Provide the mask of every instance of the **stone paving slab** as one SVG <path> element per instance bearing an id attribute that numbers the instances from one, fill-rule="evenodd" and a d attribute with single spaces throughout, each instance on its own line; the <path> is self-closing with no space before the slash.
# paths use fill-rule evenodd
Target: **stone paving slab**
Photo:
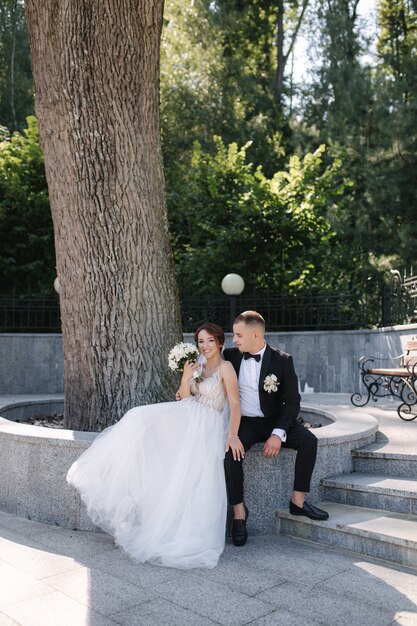
<path id="1" fill-rule="evenodd" d="M 206 580 L 191 573 L 185 573 L 153 588 L 154 592 L 178 605 L 196 612 L 204 617 L 226 626 L 237 626 L 251 621 L 256 618 L 266 615 L 271 610 L 268 604 L 254 597 L 233 590 L 229 586 L 216 581 Z"/>
<path id="2" fill-rule="evenodd" d="M 307 542 L 279 536 L 250 537 L 247 546 L 239 549 L 228 543 L 217 567 L 212 570 L 199 569 L 184 571 L 136 563 L 114 546 L 112 539 L 106 535 L 61 529 L 45 526 L 40 533 L 38 523 L 30 533 L 30 521 L 17 520 L 17 527 L 25 530 L 26 534 L 18 534 L 2 524 L 2 519 L 9 525 L 11 519 L 0 515 L 0 626 L 57 626 L 109 626 L 114 623 L 129 626 L 207 626 L 212 624 L 274 626 L 297 624 L 334 626 L 338 624 L 356 623 L 372 626 L 387 626 L 395 623 L 417 626 L 417 573 L 409 569 Z M 54 572 L 63 566 L 65 571 Z"/>
<path id="3" fill-rule="evenodd" d="M 246 564 L 253 568 L 255 577 L 258 570 L 272 573 L 287 580 L 304 584 L 315 584 L 333 575 L 345 570 L 347 564 L 341 559 L 329 559 L 327 555 L 328 547 L 323 545 L 321 548 L 324 554 L 322 559 L 315 557 L 319 551 L 314 543 L 309 544 L 299 543 L 292 539 L 277 535 L 263 537 L 264 542 L 254 541 L 255 537 L 250 539 L 244 550 L 238 551 L 234 550 L 232 557 L 241 564 Z M 306 545 L 310 547 L 306 552 Z"/>
<path id="4" fill-rule="evenodd" d="M 9 616 L 20 626 L 114 626 L 114 622 L 108 619 L 101 614 L 91 610 L 88 606 L 79 603 L 66 596 L 65 594 L 57 592 L 52 592 L 48 595 L 36 598 L 29 601 L 4 605 L 3 610 Z"/>
<path id="5" fill-rule="evenodd" d="M 114 623 L 124 626 L 140 625 L 153 626 L 172 626 L 177 623 L 180 626 L 207 626 L 218 625 L 218 623 L 202 616 L 188 609 L 185 609 L 169 601 L 162 598 L 157 599 L 144 603 L 130 609 L 111 616 Z"/>
<path id="6" fill-rule="evenodd" d="M 61 592 L 79 603 L 87 606 L 106 616 L 119 612 L 148 601 L 156 597 L 151 592 L 118 577 L 113 576 L 109 573 L 87 567 L 80 566 L 68 572 L 44 578 L 43 581 L 56 590 Z"/>
<path id="7" fill-rule="evenodd" d="M 354 472 L 349 474 L 323 479 L 324 499 L 339 503 L 400 513 L 417 515 L 417 479 L 411 480 L 407 478 L 390 477 L 381 475 Z"/>
<path id="8" fill-rule="evenodd" d="M 353 455 L 357 457 L 367 457 L 371 456 L 376 459 L 386 459 L 403 460 L 407 462 L 412 461 L 417 461 L 416 444 L 411 444 L 411 447 L 393 443 L 389 441 L 383 441 L 379 439 L 375 443 L 369 444 L 365 448 L 360 448 L 354 451 Z"/>
<path id="9" fill-rule="evenodd" d="M 320 588 L 294 584 L 289 582 L 277 588 L 268 590 L 259 595 L 259 598 L 271 603 L 276 609 L 283 609 L 289 611 L 298 616 L 299 623 L 310 624 L 310 619 L 314 622 L 336 626 L 351 626 L 355 624 L 362 626 L 372 626 L 377 624 L 381 626 L 390 624 L 390 618 L 389 611 L 376 605 L 366 602 L 359 603 L 356 598 L 344 594 L 338 595 L 332 591 Z"/>
<path id="10" fill-rule="evenodd" d="M 202 578 L 227 585 L 230 589 L 250 596 L 254 596 L 264 590 L 284 583 L 287 579 L 280 572 L 273 569 L 271 570 L 254 567 L 252 563 L 233 560 L 234 547 L 230 546 L 226 547 L 226 553 L 219 562 L 216 568 L 209 570 L 195 570 L 196 574 Z"/>
<path id="11" fill-rule="evenodd" d="M 51 588 L 40 580 L 34 579 L 30 574 L 26 574 L 19 569 L 3 561 L 0 561 L 0 578 L 1 582 L 0 589 L 0 609 L 8 604 L 31 600 L 31 599 L 46 595 L 51 592 Z"/>
<path id="12" fill-rule="evenodd" d="M 358 489 L 370 492 L 378 492 L 386 494 L 406 496 L 410 497 L 410 492 L 413 496 L 417 496 L 417 478 L 411 479 L 393 477 L 389 477 L 385 475 L 367 474 L 356 472 L 350 474 L 323 479 L 323 484 L 328 487 L 341 487 L 345 489 L 350 489 L 354 490 Z"/>
<path id="13" fill-rule="evenodd" d="M 148 564 L 138 563 L 134 561 L 121 549 L 115 549 L 95 556 L 83 558 L 83 564 L 91 568 L 119 578 L 124 581 L 141 587 L 145 589 L 151 588 L 163 582 L 176 576 L 176 571 L 171 568 L 158 567 Z"/>
<path id="14" fill-rule="evenodd" d="M 250 623 L 250 626 L 299 626 L 303 623 L 298 615 L 285 609 L 279 608 L 265 616 Z M 304 626 L 326 626 L 323 621 L 318 622 L 311 617 L 308 617 L 308 622 L 304 622 Z"/>
<path id="15" fill-rule="evenodd" d="M 104 533 L 74 531 L 54 526 L 45 526 L 42 532 L 37 532 L 31 536 L 32 539 L 51 551 L 56 551 L 61 554 L 76 559 L 82 559 L 87 556 L 94 556 L 115 549 L 113 538 Z"/>
<path id="16" fill-rule="evenodd" d="M 381 535 L 387 539 L 391 539 L 399 545 L 404 545 L 409 544 L 417 549 L 417 521 L 415 517 L 387 511 L 336 503 L 324 502 L 319 504 L 320 508 L 322 507 L 329 512 L 330 517 L 325 524 L 312 520 L 302 520 L 306 525 L 337 529 L 349 531 L 357 531 L 357 534 L 375 535 L 378 539 Z M 279 517 L 298 522 L 299 520 L 290 515 L 288 511 L 284 510 L 279 512 Z"/>
<path id="17" fill-rule="evenodd" d="M 45 528 L 43 524 L 38 523 L 25 518 L 17 517 L 9 513 L 4 512 L 0 510 L 0 526 L 8 528 L 13 531 L 19 533 L 23 535 L 29 535 L 33 534 L 37 532 L 44 532 Z"/>
<path id="18" fill-rule="evenodd" d="M 350 550 L 376 558 L 394 562 L 417 569 L 417 521 L 415 516 L 350 505 L 334 503 L 322 503 L 318 505 L 329 512 L 329 519 L 324 522 L 291 516 L 286 509 L 277 512 L 277 531 L 285 535 L 322 543 L 329 546 Z"/>
<path id="19" fill-rule="evenodd" d="M 29 539 L 25 540 L 22 536 L 12 532 L 1 529 L 0 544 L 0 563 L 7 563 L 19 569 L 23 573 L 31 575 L 37 579 L 41 579 L 46 576 L 56 575 L 75 568 L 79 564 L 72 558 L 56 553 L 46 551 L 41 545 Z"/>
<path id="20" fill-rule="evenodd" d="M 18 622 L 9 617 L 1 611 L 0 612 L 0 626 L 19 626 Z"/>
<path id="21" fill-rule="evenodd" d="M 323 589 L 332 593 L 337 597 L 343 596 L 354 599 L 357 603 L 365 605 L 369 604 L 382 608 L 387 612 L 396 604 L 398 591 L 402 594 L 404 603 L 417 604 L 417 588 L 415 584 L 415 577 L 411 576 L 404 576 L 397 580 L 397 572 L 391 572 L 382 566 L 375 563 L 360 562 L 356 564 L 358 568 L 354 578 L 350 577 L 346 577 L 345 572 L 333 576 L 314 587 L 318 591 Z M 373 585 L 375 575 L 385 581 L 386 585 Z M 368 593 L 372 587 L 372 594 Z"/>

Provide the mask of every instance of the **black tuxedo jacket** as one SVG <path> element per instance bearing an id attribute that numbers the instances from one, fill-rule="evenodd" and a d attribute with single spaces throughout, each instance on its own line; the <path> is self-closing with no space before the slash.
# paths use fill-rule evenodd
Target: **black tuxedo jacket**
<path id="1" fill-rule="evenodd" d="M 259 396 L 261 409 L 265 417 L 273 418 L 274 428 L 280 428 L 286 431 L 294 425 L 300 409 L 300 395 L 298 391 L 298 380 L 294 368 L 292 356 L 282 351 L 272 348 L 267 344 L 263 357 L 259 381 Z M 243 355 L 237 348 L 230 348 L 223 351 L 224 359 L 231 362 L 238 377 Z M 277 391 L 269 393 L 263 389 L 265 377 L 274 373 L 279 384 Z"/>

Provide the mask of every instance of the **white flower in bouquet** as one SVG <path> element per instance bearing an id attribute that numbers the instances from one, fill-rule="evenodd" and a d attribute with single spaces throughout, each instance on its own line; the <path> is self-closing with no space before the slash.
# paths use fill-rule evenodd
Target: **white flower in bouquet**
<path id="1" fill-rule="evenodd" d="M 182 372 L 186 361 L 196 362 L 199 356 L 199 352 L 196 346 L 190 343 L 180 342 L 173 347 L 168 356 L 168 364 L 171 370 Z"/>
<path id="2" fill-rule="evenodd" d="M 278 390 L 279 383 L 277 378 L 275 374 L 270 374 L 265 377 L 263 386 L 264 390 L 268 392 L 268 393 L 275 392 Z"/>

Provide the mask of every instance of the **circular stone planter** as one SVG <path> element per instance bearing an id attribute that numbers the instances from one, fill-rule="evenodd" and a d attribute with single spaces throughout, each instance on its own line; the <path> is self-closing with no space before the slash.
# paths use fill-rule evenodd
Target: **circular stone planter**
<path id="1" fill-rule="evenodd" d="M 63 398 L 56 399 L 9 403 L 0 407 L 0 510 L 41 522 L 81 530 L 97 530 L 88 517 L 77 492 L 66 483 L 66 475 L 70 466 L 91 444 L 97 433 L 47 428 L 17 423 L 13 420 L 44 414 L 59 413 L 63 411 Z M 351 450 L 364 446 L 374 441 L 378 425 L 376 419 L 369 414 L 336 407 L 330 412 L 302 404 L 301 417 L 313 424 L 321 423 L 323 427 L 313 429 L 319 443 L 318 454 L 309 497 L 312 502 L 322 500 L 321 479 L 353 471 Z M 245 499 L 251 512 L 247 527 L 252 534 L 267 534 L 275 532 L 275 510 L 287 507 L 292 488 L 294 473 L 295 451 L 283 449 L 278 458 L 266 459 L 261 456 L 262 444 L 257 444 L 247 452 L 244 465 L 245 479 Z"/>

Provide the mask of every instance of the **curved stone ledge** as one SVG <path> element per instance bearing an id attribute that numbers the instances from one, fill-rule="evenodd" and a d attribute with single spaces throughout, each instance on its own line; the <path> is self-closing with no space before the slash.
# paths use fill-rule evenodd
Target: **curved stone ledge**
<path id="1" fill-rule="evenodd" d="M 91 443 L 98 434 L 70 430 L 52 429 L 17 423 L 12 420 L 43 414 L 47 411 L 62 412 L 63 398 L 51 400 L 26 401 L 4 404 L 0 409 L 0 473 L 0 510 L 41 522 L 82 530 L 98 530 L 89 519 L 77 493 L 67 485 L 65 477 L 70 466 Z M 317 460 L 312 482 L 310 498 L 313 502 L 322 499 L 321 479 L 352 471 L 351 450 L 364 446 L 374 441 L 378 425 L 376 419 L 369 414 L 335 407 L 332 412 L 303 404 L 301 415 L 312 423 L 326 423 L 320 428 L 314 429 L 319 445 Z M 275 511 L 287 505 L 292 489 L 294 471 L 295 451 L 284 449 L 276 459 L 264 459 L 261 454 L 262 444 L 256 444 L 246 455 L 244 468 L 246 501 L 250 512 L 248 527 L 253 534 L 265 534 L 275 532 Z"/>

